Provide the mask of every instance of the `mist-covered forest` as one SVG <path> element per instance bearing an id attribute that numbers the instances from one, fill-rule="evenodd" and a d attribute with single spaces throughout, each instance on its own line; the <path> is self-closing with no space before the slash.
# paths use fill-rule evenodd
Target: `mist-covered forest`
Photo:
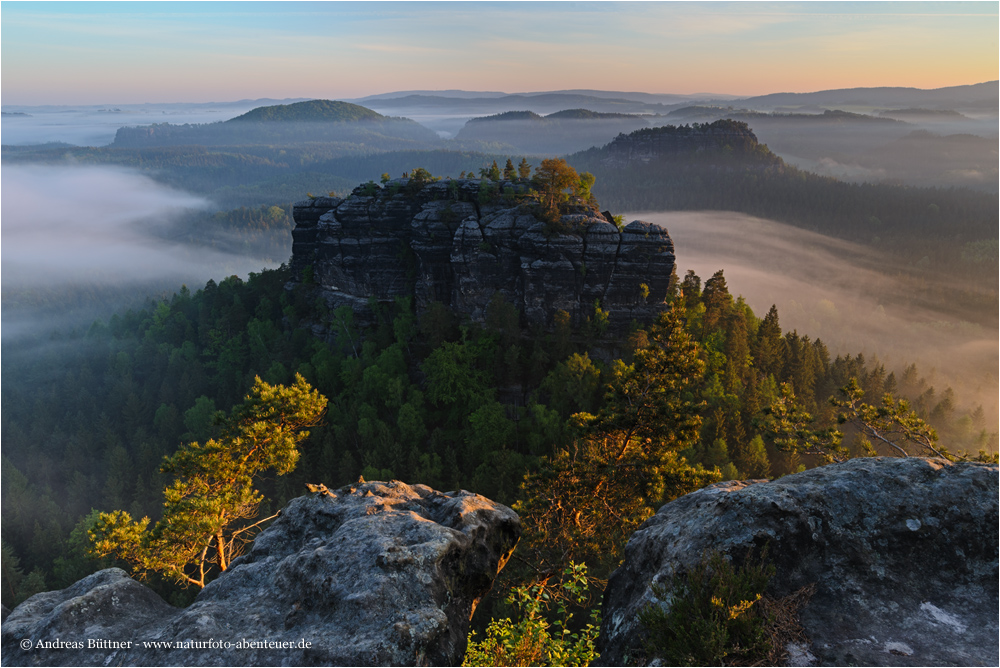
<path id="1" fill-rule="evenodd" d="M 286 385 L 299 373 L 330 402 L 322 425 L 313 429 L 294 474 L 264 481 L 265 507 L 273 512 L 317 479 L 332 487 L 363 477 L 473 490 L 546 522 L 531 475 L 559 470 L 561 458 L 588 437 L 581 415 L 619 419 L 624 368 L 643 369 L 653 352 L 683 340 L 688 437 L 659 465 L 671 483 L 641 497 L 623 533 L 665 501 L 715 480 L 782 476 L 824 461 L 786 448 L 767 416 L 792 393 L 816 431 L 836 427 L 838 409 L 829 402 L 854 378 L 870 402 L 888 393 L 908 403 L 950 453 L 997 452 L 997 192 L 957 178 L 929 188 L 925 171 L 908 183 L 906 169 L 875 180 L 849 182 L 811 172 L 801 160 L 821 160 L 831 139 L 793 128 L 780 135 L 780 119 L 762 107 L 740 118 L 754 131 L 754 112 L 782 139 L 744 152 L 724 143 L 711 152 L 626 163 L 609 161 L 631 137 L 616 118 L 573 116 L 572 141 L 596 140 L 565 156 L 570 165 L 597 178 L 591 192 L 604 210 L 665 225 L 674 237 L 678 269 L 665 309 L 671 317 L 609 341 L 597 324 L 542 332 L 524 328 L 516 306 L 496 298 L 482 323 L 464 321 L 441 306 L 417 315 L 409 299 L 380 307 L 377 326 L 362 331 L 348 309 L 337 313 L 344 335 L 326 343 L 299 325 L 318 307 L 303 286 L 288 290 L 293 201 L 330 193 L 346 196 L 356 185 L 424 168 L 437 177 L 490 177 L 492 165 L 541 162 L 529 136 L 505 136 L 496 127 L 455 137 L 376 114 L 377 130 L 344 126 L 361 122 L 350 114 L 325 136 L 309 136 L 308 126 L 258 129 L 274 119 L 260 111 L 236 130 L 219 130 L 229 122 L 133 128 L 108 146 L 4 145 L 2 426 L 3 604 L 10 607 L 35 592 L 62 587 L 112 562 L 89 557 L 87 531 L 99 511 L 126 510 L 134 517 L 158 518 L 168 477 L 159 467 L 183 443 L 212 438 L 216 413 L 238 405 L 255 379 Z M 928 161 L 955 142 L 910 135 L 912 113 L 899 120 L 852 120 L 840 125 L 886 128 L 884 152 L 921 140 L 915 154 Z M 579 536 L 578 560 L 587 560 L 597 587 L 617 563 L 623 536 Z M 185 604 L 194 592 L 156 578 L 151 585 L 175 604 Z M 659 120 L 642 132 L 671 133 L 670 101 L 654 101 Z M 969 163 L 955 157 L 955 171 L 981 160 L 982 145 L 997 146 L 994 135 L 979 136 Z M 852 456 L 866 453 L 860 434 L 847 425 L 842 442 Z M 527 544 L 540 560 L 550 559 L 542 529 Z M 685 133 L 713 125 L 708 116 L 681 117 Z M 509 568 L 509 578 L 533 576 L 525 565 Z M 509 110 L 477 102 L 476 115 Z"/>

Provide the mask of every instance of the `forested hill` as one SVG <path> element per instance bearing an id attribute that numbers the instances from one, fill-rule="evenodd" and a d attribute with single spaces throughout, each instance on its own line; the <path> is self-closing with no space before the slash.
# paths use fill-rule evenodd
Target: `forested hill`
<path id="1" fill-rule="evenodd" d="M 627 135 L 622 134 L 600 149 L 593 149 L 577 155 L 586 158 L 596 158 L 601 165 L 611 168 L 626 168 L 646 165 L 650 163 L 682 162 L 691 167 L 710 165 L 729 168 L 750 168 L 773 167 L 780 171 L 784 166 L 783 161 L 769 150 L 766 145 L 761 145 L 748 123 L 726 119 L 707 124 L 697 124 L 639 129 Z"/>
<path id="2" fill-rule="evenodd" d="M 324 100 L 313 100 L 293 104 L 259 107 L 228 121 L 206 124 L 173 125 L 168 123 L 119 128 L 112 146 L 116 148 L 132 148 L 170 146 L 244 146 L 304 142 L 315 143 L 324 142 L 379 143 L 389 139 L 397 148 L 409 142 L 418 142 L 414 148 L 434 145 L 440 143 L 437 134 L 412 120 L 385 116 L 361 106 L 343 102 Z"/>
<path id="3" fill-rule="evenodd" d="M 645 129 L 618 137 L 607 145 L 568 156 L 567 161 L 578 170 L 592 173 L 597 178 L 593 191 L 605 206 L 617 211 L 729 210 L 755 215 L 868 246 L 891 262 L 912 281 L 914 300 L 994 327 L 996 322 L 996 296 L 998 195 L 961 189 L 922 188 L 885 184 L 854 184 L 792 168 L 760 142 L 744 121 L 722 120 L 713 123 Z"/>
<path id="4" fill-rule="evenodd" d="M 228 123 L 255 122 L 348 122 L 384 120 L 388 118 L 374 111 L 359 105 L 339 101 L 321 100 L 311 100 L 285 105 L 261 106 L 225 122 Z"/>

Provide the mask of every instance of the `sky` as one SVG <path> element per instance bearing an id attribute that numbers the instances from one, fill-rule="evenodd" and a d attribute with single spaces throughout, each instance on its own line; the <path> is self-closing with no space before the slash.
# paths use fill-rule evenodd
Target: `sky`
<path id="1" fill-rule="evenodd" d="M 514 92 L 589 89 L 685 94 L 720 93 L 745 96 L 778 92 L 805 92 L 835 88 L 889 86 L 934 88 L 996 80 L 998 76 L 998 2 L 778 2 L 641 2 L 472 3 L 460 2 L 137 2 L 5 2 L 0 3 L 0 93 L 4 105 L 214 102 L 264 98 L 311 98 L 348 99 L 392 91 L 457 89 Z"/>

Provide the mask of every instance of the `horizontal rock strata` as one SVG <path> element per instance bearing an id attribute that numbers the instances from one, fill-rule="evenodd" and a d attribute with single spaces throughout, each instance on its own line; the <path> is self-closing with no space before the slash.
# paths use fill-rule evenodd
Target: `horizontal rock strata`
<path id="1" fill-rule="evenodd" d="M 512 198 L 495 197 L 488 203 L 480 196 L 481 180 L 451 180 L 416 185 L 409 179 L 398 179 L 379 187 L 373 184 L 356 189 L 349 198 L 317 198 L 295 204 L 292 266 L 295 284 L 306 283 L 317 286 L 331 309 L 349 305 L 362 323 L 372 320 L 370 301 L 387 302 L 399 297 L 412 297 L 418 312 L 438 301 L 480 322 L 491 299 L 498 293 L 523 314 L 525 326 L 551 328 L 556 312 L 566 311 L 575 327 L 594 317 L 597 303 L 607 313 L 610 332 L 626 332 L 632 321 L 650 322 L 663 307 L 674 265 L 673 243 L 665 229 L 635 220 L 620 230 L 595 208 L 579 207 L 552 226 L 537 219 L 531 205 L 519 204 Z M 502 181 L 493 187 L 510 195 L 527 191 L 523 184 Z"/>

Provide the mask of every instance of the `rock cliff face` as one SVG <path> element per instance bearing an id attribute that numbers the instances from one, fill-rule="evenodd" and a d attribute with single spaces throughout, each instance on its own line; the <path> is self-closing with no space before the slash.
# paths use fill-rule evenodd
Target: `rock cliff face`
<path id="1" fill-rule="evenodd" d="M 611 332 L 625 332 L 633 319 L 648 323 L 662 307 L 674 264 L 673 245 L 665 229 L 635 220 L 620 230 L 595 209 L 582 207 L 561 219 L 558 233 L 534 216 L 531 207 L 501 196 L 481 197 L 479 180 L 457 180 L 420 185 L 406 178 L 378 187 L 373 184 L 357 188 L 348 198 L 317 198 L 295 204 L 292 266 L 295 283 L 313 282 L 332 309 L 348 304 L 362 321 L 371 318 L 369 300 L 390 301 L 399 296 L 412 297 L 418 312 L 435 300 L 480 321 L 489 302 L 497 292 L 521 311 L 527 326 L 550 327 L 557 311 L 566 311 L 576 327 L 595 315 L 595 301 L 608 313 Z M 501 181 L 498 192 L 523 192 L 526 186 Z"/>
<path id="2" fill-rule="evenodd" d="M 998 467 L 984 464 L 949 464 L 943 460 L 915 458 L 866 458 L 818 468 L 770 482 L 724 482 L 667 503 L 630 538 L 622 565 L 612 576 L 605 593 L 600 645 L 601 665 L 622 665 L 643 660 L 643 630 L 636 614 L 654 601 L 651 582 L 669 583 L 674 573 L 686 571 L 708 552 L 717 551 L 737 560 L 766 545 L 777 570 L 768 592 L 781 597 L 813 583 L 817 591 L 799 615 L 812 644 L 798 652 L 799 665 L 998 665 Z"/>
<path id="3" fill-rule="evenodd" d="M 328 496 L 303 497 L 290 502 L 281 515 L 224 574 L 204 588 L 190 608 L 176 609 L 118 569 L 108 569 L 94 574 L 61 591 L 38 594 L 18 606 L 2 625 L 3 665 L 457 665 L 464 655 L 470 616 L 511 553 L 520 535 L 520 522 L 512 510 L 469 492 L 442 494 L 427 487 L 396 482 L 374 482 L 345 487 Z M 186 647 L 152 646 L 153 642 L 188 643 Z"/>

